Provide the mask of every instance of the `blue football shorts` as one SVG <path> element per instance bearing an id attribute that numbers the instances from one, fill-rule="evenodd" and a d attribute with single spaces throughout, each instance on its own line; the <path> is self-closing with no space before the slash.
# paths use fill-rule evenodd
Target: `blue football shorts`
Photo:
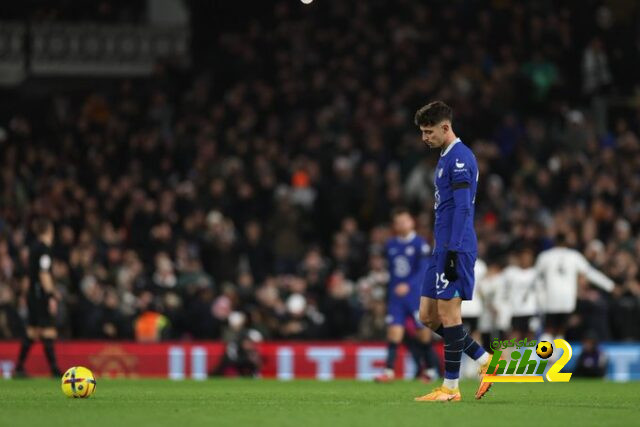
<path id="1" fill-rule="evenodd" d="M 428 267 L 426 271 L 421 294 L 425 297 L 448 300 L 459 296 L 463 300 L 471 300 L 475 281 L 474 274 L 474 266 L 478 253 L 458 252 L 456 269 L 458 274 L 458 279 L 453 282 L 449 282 L 444 275 L 444 267 L 446 256 L 446 252 L 439 252 L 433 254 L 430 258 Z"/>
<path id="2" fill-rule="evenodd" d="M 423 327 L 419 320 L 419 297 L 414 291 L 405 296 L 401 297 L 391 296 L 387 302 L 387 310 L 386 323 L 389 325 L 397 325 L 404 326 L 407 318 L 411 318 L 419 329 Z"/>

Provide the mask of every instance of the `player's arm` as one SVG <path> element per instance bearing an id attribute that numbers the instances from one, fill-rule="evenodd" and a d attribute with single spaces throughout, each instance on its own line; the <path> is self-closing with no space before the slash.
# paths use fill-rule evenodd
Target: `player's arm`
<path id="1" fill-rule="evenodd" d="M 47 295 L 54 296 L 55 294 L 55 288 L 52 276 L 50 272 L 40 272 L 39 277 L 44 290 Z"/>
<path id="2" fill-rule="evenodd" d="M 399 282 L 395 276 L 394 271 L 393 257 L 391 256 L 390 247 L 389 243 L 387 243 L 384 250 L 386 261 L 387 259 L 387 268 L 389 276 L 388 287 L 388 294 L 389 298 L 393 293 L 397 296 L 401 297 L 407 294 L 409 290 L 407 283 Z"/>
<path id="3" fill-rule="evenodd" d="M 615 285 L 613 281 L 601 272 L 592 266 L 590 264 L 584 257 L 581 253 L 576 253 L 576 260 L 579 272 L 584 274 L 588 281 L 593 284 L 610 293 L 614 288 Z"/>
<path id="4" fill-rule="evenodd" d="M 469 167 L 463 163 L 461 168 L 455 166 L 452 172 L 452 179 L 451 186 L 453 191 L 454 207 L 453 219 L 445 264 L 445 278 L 450 281 L 455 281 L 458 277 L 456 269 L 457 259 L 457 254 L 462 248 L 462 240 L 469 221 L 470 221 L 472 210 L 470 165 Z"/>
<path id="5" fill-rule="evenodd" d="M 51 271 L 52 260 L 50 254 L 46 253 L 40 257 L 39 262 L 39 271 L 38 276 L 43 289 L 46 295 L 50 297 L 55 297 L 56 291 L 54 282 L 53 277 Z"/>

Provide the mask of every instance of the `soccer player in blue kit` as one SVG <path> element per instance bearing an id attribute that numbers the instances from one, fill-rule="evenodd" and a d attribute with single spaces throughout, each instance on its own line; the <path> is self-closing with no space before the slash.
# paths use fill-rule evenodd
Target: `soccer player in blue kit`
<path id="1" fill-rule="evenodd" d="M 486 375 L 490 360 L 488 353 L 463 330 L 461 314 L 461 302 L 472 298 L 474 283 L 474 266 L 477 255 L 477 240 L 474 228 L 474 211 L 476 191 L 479 174 L 475 157 L 472 152 L 454 133 L 452 127 L 452 109 L 442 101 L 434 101 L 419 109 L 415 115 L 415 123 L 420 129 L 423 141 L 431 148 L 438 148 L 442 151 L 434 174 L 435 194 L 434 249 L 424 279 L 420 301 L 420 319 L 422 323 L 444 338 L 445 375 L 443 385 L 429 393 L 414 400 L 432 402 L 461 401 L 458 384 L 462 353 L 466 354 L 480 364 L 480 372 L 482 376 Z M 492 383 L 481 383 L 475 397 L 479 399 L 488 391 Z"/>
<path id="2" fill-rule="evenodd" d="M 428 379 L 434 377 L 438 364 L 438 359 L 431 347 L 431 331 L 420 324 L 418 318 L 421 287 L 430 251 L 430 247 L 426 241 L 415 233 L 415 222 L 409 210 L 399 206 L 392 213 L 393 229 L 395 236 L 386 242 L 385 251 L 389 273 L 389 280 L 387 296 L 387 338 L 388 342 L 386 367 L 383 373 L 375 378 L 375 382 L 389 382 L 395 378 L 394 367 L 398 347 L 403 339 L 406 321 L 413 321 L 417 329 L 416 337 L 418 345 L 411 348 L 419 370 L 423 360 L 425 369 L 424 378 Z"/>

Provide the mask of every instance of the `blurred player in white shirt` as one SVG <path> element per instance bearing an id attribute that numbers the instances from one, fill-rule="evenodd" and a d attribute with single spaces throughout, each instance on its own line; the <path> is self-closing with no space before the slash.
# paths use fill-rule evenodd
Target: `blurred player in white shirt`
<path id="1" fill-rule="evenodd" d="M 482 311 L 478 319 L 478 330 L 482 337 L 482 341 L 485 346 L 489 344 L 494 338 L 502 339 L 506 338 L 506 332 L 509 328 L 510 324 L 510 312 L 508 296 L 505 287 L 504 275 L 502 275 L 503 263 L 494 259 L 488 261 L 486 272 L 482 279 L 478 281 L 478 286 L 477 294 L 482 303 Z"/>
<path id="2" fill-rule="evenodd" d="M 535 257 L 532 249 L 525 247 L 517 251 L 515 259 L 515 263 L 505 268 L 501 274 L 503 278 L 506 297 L 509 302 L 511 322 L 511 338 L 518 340 L 526 338 L 534 339 L 534 335 L 535 317 L 538 313 L 537 300 L 535 290 L 536 271 L 533 267 Z"/>
<path id="3" fill-rule="evenodd" d="M 461 305 L 461 311 L 463 322 L 469 331 L 471 336 L 477 341 L 481 339 L 478 335 L 478 319 L 481 315 L 484 309 L 484 305 L 481 293 L 478 289 L 487 272 L 487 266 L 485 262 L 478 258 L 475 263 L 474 268 L 474 273 L 476 284 L 477 284 L 473 292 L 473 298 L 470 300 L 463 301 Z"/>
<path id="4" fill-rule="evenodd" d="M 614 287 L 614 282 L 602 273 L 590 265 L 584 256 L 576 250 L 566 247 L 566 238 L 564 234 L 558 234 L 556 241 L 556 246 L 539 254 L 535 266 L 537 281 L 539 302 L 545 314 L 545 332 L 555 337 L 560 337 L 564 336 L 569 315 L 575 311 L 577 301 L 578 281 L 578 275 L 582 274 L 590 283 L 608 292 L 612 291 Z"/>
<path id="5" fill-rule="evenodd" d="M 474 274 L 476 285 L 473 292 L 473 296 L 471 300 L 463 301 L 461 305 L 461 312 L 463 323 L 468 331 L 470 336 L 477 342 L 482 343 L 482 337 L 478 327 L 479 319 L 485 309 L 481 289 L 484 278 L 487 272 L 487 264 L 479 258 L 477 258 L 474 267 Z M 470 359 L 463 357 L 463 362 L 461 368 L 461 376 L 465 378 L 475 378 L 477 374 L 477 368 L 474 363 L 470 363 Z"/>

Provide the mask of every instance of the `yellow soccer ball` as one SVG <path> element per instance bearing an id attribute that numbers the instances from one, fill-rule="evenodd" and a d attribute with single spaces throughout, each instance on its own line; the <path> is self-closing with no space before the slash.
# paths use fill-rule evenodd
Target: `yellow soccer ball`
<path id="1" fill-rule="evenodd" d="M 548 359 L 553 353 L 553 347 L 551 343 L 547 341 L 541 341 L 537 344 L 536 349 L 536 353 L 540 358 L 544 359 Z"/>
<path id="2" fill-rule="evenodd" d="M 96 384 L 95 378 L 92 372 L 86 367 L 79 366 L 77 367 L 72 367 L 67 370 L 62 377 L 62 382 L 61 387 L 64 394 L 69 397 L 78 398 L 88 398 L 95 392 Z"/>

